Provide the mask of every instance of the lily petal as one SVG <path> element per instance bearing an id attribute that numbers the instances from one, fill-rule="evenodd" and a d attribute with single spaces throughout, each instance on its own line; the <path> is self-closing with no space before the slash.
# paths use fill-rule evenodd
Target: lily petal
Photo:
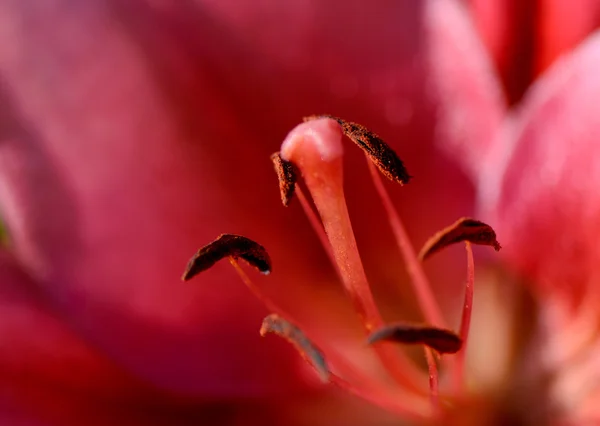
<path id="1" fill-rule="evenodd" d="M 482 206 L 490 215 L 506 248 L 504 253 L 515 268 L 528 277 L 544 292 L 550 291 L 574 304 L 581 301 L 584 296 L 597 297 L 599 274 L 597 264 L 600 254 L 597 238 L 600 227 L 600 196 L 598 190 L 600 179 L 600 168 L 597 160 L 600 147 L 597 141 L 600 125 L 594 106 L 600 94 L 600 83 L 597 78 L 597 70 L 600 65 L 600 31 L 596 33 L 569 55 L 560 60 L 538 80 L 526 97 L 522 106 L 506 124 L 504 131 L 496 141 L 496 149 L 491 151 L 481 181 L 480 194 Z"/>
<path id="2" fill-rule="evenodd" d="M 6 106 L 1 148 L 3 212 L 18 256 L 42 287 L 44 295 L 74 328 L 126 369 L 161 386 L 186 392 L 237 395 L 278 389 L 291 378 L 294 364 L 277 355 L 292 352 L 283 346 L 266 354 L 246 351 L 261 342 L 256 330 L 265 311 L 238 284 L 234 273 L 211 274 L 204 289 L 178 282 L 185 261 L 201 242 L 214 236 L 215 229 L 233 227 L 245 200 L 235 200 L 235 186 L 242 178 L 224 155 L 211 162 L 211 131 L 206 127 L 201 145 L 195 141 L 200 132 L 191 133 L 180 113 L 172 109 L 162 80 L 154 74 L 160 64 L 151 60 L 126 29 L 117 25 L 119 10 L 96 1 L 74 6 L 69 2 L 54 1 L 43 6 L 32 2 L 6 2 L 1 7 L 2 46 L 0 64 L 6 83 L 2 104 Z M 256 318 L 256 323 L 240 321 L 230 313 Z M 228 134 L 217 137 L 221 151 Z M 238 229 L 251 233 L 242 222 Z M 207 109 L 211 98 L 204 97 Z"/>
<path id="3" fill-rule="evenodd" d="M 545 0 L 540 2 L 539 14 L 542 18 L 538 30 L 540 52 L 536 64 L 537 71 L 540 72 L 548 68 L 557 58 L 573 49 L 591 33 L 600 26 L 600 3 L 593 0 L 585 0 L 577 2 L 573 2 L 566 0 Z"/>
<path id="4" fill-rule="evenodd" d="M 92 424 L 123 423 L 124 418 L 137 418 L 149 400 L 168 407 L 173 401 L 132 377 L 75 335 L 45 303 L 43 295 L 10 255 L 0 253 L 0 269 L 2 273 L 0 284 L 0 310 L 2 314 L 0 325 L 0 397 L 2 401 L 0 416 L 2 423 L 11 425 L 26 424 L 38 425 L 58 422 L 62 425 L 88 424 L 92 421 L 99 421 Z M 90 420 L 89 411 L 95 407 L 102 414 Z"/>
<path id="5" fill-rule="evenodd" d="M 495 1 L 477 0 L 467 0 L 470 6 L 474 20 L 485 44 L 491 53 L 502 80 L 509 102 L 513 104 L 520 100 L 533 78 L 537 40 L 535 23 L 544 19 L 537 14 L 536 5 L 543 2 L 512 0 Z"/>
<path id="6" fill-rule="evenodd" d="M 565 0 L 547 0 L 529 1 L 509 0 L 497 1 L 475 0 L 466 0 L 470 7 L 476 24 L 485 44 L 490 51 L 501 76 L 507 95 L 511 104 L 517 103 L 535 78 L 547 69 L 557 58 L 573 49 L 600 25 L 600 3 L 594 0 L 584 0 L 576 2 Z"/>

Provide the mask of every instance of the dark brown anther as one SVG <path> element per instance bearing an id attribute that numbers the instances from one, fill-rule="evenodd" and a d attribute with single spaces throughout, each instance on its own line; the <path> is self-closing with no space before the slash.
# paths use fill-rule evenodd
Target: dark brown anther
<path id="1" fill-rule="evenodd" d="M 367 341 L 370 345 L 381 341 L 388 341 L 406 344 L 423 344 L 438 352 L 440 354 L 452 354 L 458 352 L 462 346 L 462 340 L 457 334 L 451 331 L 430 326 L 422 325 L 398 323 L 385 326 L 374 332 L 370 335 Z"/>
<path id="2" fill-rule="evenodd" d="M 324 382 L 328 382 L 330 373 L 323 355 L 310 341 L 298 327 L 276 314 L 271 314 L 264 318 L 260 331 L 261 336 L 265 336 L 268 333 L 273 333 L 285 339 L 293 345 L 304 359 L 313 366 L 320 377 Z"/>
<path id="3" fill-rule="evenodd" d="M 453 224 L 437 233 L 426 242 L 419 254 L 419 258 L 423 260 L 435 253 L 450 245 L 463 241 L 467 241 L 474 244 L 491 246 L 497 251 L 501 250 L 501 246 L 497 240 L 495 232 L 492 227 L 480 221 L 469 218 L 462 218 Z"/>
<path id="4" fill-rule="evenodd" d="M 312 115 L 314 116 L 305 117 L 303 121 L 308 121 L 320 118 L 329 118 L 338 122 L 342 128 L 345 135 L 354 142 L 362 149 L 381 172 L 389 179 L 397 182 L 402 185 L 408 183 L 411 178 L 403 163 L 394 151 L 377 135 L 363 126 L 353 122 L 349 122 L 337 117 L 329 115 Z"/>
<path id="5" fill-rule="evenodd" d="M 276 152 L 270 156 L 278 177 L 281 197 L 283 205 L 287 207 L 289 204 L 294 194 L 296 181 L 297 177 L 295 167 L 292 163 L 281 158 L 280 152 Z"/>
<path id="6" fill-rule="evenodd" d="M 182 277 L 182 281 L 187 281 L 201 272 L 207 270 L 220 260 L 226 257 L 241 258 L 264 274 L 269 274 L 271 271 L 271 263 L 269 255 L 264 247 L 250 239 L 242 236 L 231 234 L 222 234 L 217 239 L 200 249 L 189 261 Z"/>

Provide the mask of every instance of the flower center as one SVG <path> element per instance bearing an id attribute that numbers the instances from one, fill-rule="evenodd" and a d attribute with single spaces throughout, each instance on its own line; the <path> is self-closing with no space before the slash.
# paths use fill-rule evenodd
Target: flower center
<path id="1" fill-rule="evenodd" d="M 404 393 L 414 398 L 399 399 L 374 385 L 367 389 L 353 383 L 352 378 L 357 375 L 343 355 L 329 347 L 326 355 L 293 318 L 265 297 L 237 263 L 237 258 L 242 258 L 262 272 L 270 271 L 270 261 L 263 247 L 243 237 L 226 234 L 199 250 L 190 262 L 183 278 L 187 280 L 224 257 L 228 257 L 245 284 L 275 313 L 264 319 L 261 334 L 273 332 L 289 340 L 315 369 L 321 378 L 345 389 L 371 402 L 407 417 L 418 419 L 436 416 L 445 405 L 464 391 L 464 364 L 473 300 L 474 266 L 471 244 L 489 245 L 499 250 L 500 246 L 491 227 L 477 220 L 464 218 L 433 236 L 417 256 L 378 172 L 401 185 L 408 183 L 411 177 L 394 151 L 375 134 L 360 125 L 329 116 L 308 117 L 289 133 L 282 145 L 281 152 L 273 154 L 272 159 L 278 176 L 283 204 L 288 206 L 295 194 L 334 267 L 363 325 L 368 339 L 382 364 Z M 374 300 L 359 253 L 345 199 L 343 184 L 343 139 L 345 135 L 364 151 L 373 183 L 384 207 L 399 250 L 403 257 L 420 307 L 427 324 L 385 323 Z M 447 246 L 459 242 L 465 242 L 467 254 L 467 282 L 459 334 L 448 329 L 435 296 L 422 267 L 422 261 Z M 420 371 L 408 357 L 393 346 L 399 344 L 422 344 L 429 371 L 429 401 Z M 437 360 L 443 357 L 452 374 L 451 389 L 439 391 Z M 295 183 L 299 173 L 302 177 L 317 210 L 318 217 L 304 193 Z M 329 369 L 329 365 L 335 366 L 336 375 Z"/>

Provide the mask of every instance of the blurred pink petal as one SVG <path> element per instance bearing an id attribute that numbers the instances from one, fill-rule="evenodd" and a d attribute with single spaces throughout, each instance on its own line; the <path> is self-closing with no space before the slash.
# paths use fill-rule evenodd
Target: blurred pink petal
<path id="1" fill-rule="evenodd" d="M 576 49 L 556 62 L 535 84 L 525 98 L 523 104 L 506 123 L 505 128 L 490 152 L 480 183 L 480 198 L 482 207 L 497 225 L 504 241 L 506 264 L 531 284 L 537 303 L 536 329 L 529 346 L 532 352 L 524 362 L 528 379 L 551 377 L 543 383 L 545 392 L 568 424 L 596 424 L 600 419 L 598 408 L 600 369 L 599 358 L 600 350 L 598 305 L 600 301 L 598 262 L 600 255 L 597 239 L 600 228 L 600 198 L 598 190 L 600 171 L 596 153 L 599 147 L 596 136 L 600 130 L 595 107 L 600 90 L 596 71 L 600 63 L 600 32 L 596 32 Z"/>
<path id="2" fill-rule="evenodd" d="M 537 33 L 539 40 L 539 51 L 536 63 L 536 71 L 541 72 L 548 68 L 553 62 L 563 54 L 573 49 L 591 33 L 600 26 L 600 2 L 593 0 L 586 0 L 574 2 L 567 0 L 545 0 L 540 2 L 539 10 L 540 20 Z"/>
<path id="3" fill-rule="evenodd" d="M 88 2 L 77 4 L 64 0 L 42 3 L 16 0 L 0 4 L 0 71 L 4 80 L 0 156 L 0 198 L 16 256 L 31 276 L 41 299 L 64 320 L 64 325 L 120 369 L 163 390 L 204 398 L 261 395 L 298 388 L 303 380 L 296 356 L 282 341 L 261 341 L 257 331 L 265 311 L 224 265 L 206 274 L 198 285 L 183 285 L 178 279 L 191 252 L 223 231 L 240 233 L 262 242 L 273 255 L 275 267 L 268 290 L 310 317 L 313 305 L 304 304 L 318 290 L 325 295 L 337 283 L 298 209 L 282 210 L 268 156 L 302 115 L 329 112 L 367 124 L 394 146 L 416 176 L 414 184 L 398 192 L 399 208 L 416 243 L 472 208 L 472 188 L 448 154 L 459 155 L 474 165 L 497 129 L 506 108 L 488 58 L 463 9 L 452 0 L 415 2 L 289 2 L 282 6 L 268 2 Z M 404 274 L 385 222 L 372 223 L 374 191 L 365 181 L 366 169 L 358 152 L 348 160 L 350 169 L 363 168 L 365 174 L 348 173 L 349 201 L 354 210 L 357 236 L 373 281 L 381 288 L 395 289 Z M 462 279 L 462 263 L 431 263 L 432 278 L 439 283 L 441 297 L 454 309 Z M 82 355 L 82 364 L 97 355 L 91 352 Z M 315 324 L 328 317 L 327 313 L 312 318 Z"/>
<path id="4" fill-rule="evenodd" d="M 508 278 L 496 296 L 516 315 L 505 319 L 519 324 L 522 342 L 514 365 L 501 378 L 509 388 L 499 404 L 508 404 L 514 415 L 533 424 L 597 424 L 600 420 L 597 402 L 600 394 L 597 384 L 600 377 L 600 341 L 598 333 L 599 276 L 597 267 L 600 254 L 597 239 L 600 226 L 599 167 L 596 152 L 600 146 L 595 139 L 599 131 L 595 105 L 600 93 L 596 70 L 600 62 L 600 33 L 596 32 L 575 49 L 576 36 L 582 38 L 592 27 L 581 22 L 592 22 L 595 16 L 591 8 L 580 14 L 574 13 L 579 3 L 554 17 L 566 26 L 563 33 L 559 24 L 552 25 L 551 32 L 556 35 L 554 55 L 563 54 L 527 91 L 521 103 L 507 116 L 502 130 L 494 139 L 485 156 L 487 160 L 477 163 L 481 174 L 477 178 L 480 209 L 484 218 L 494 225 L 503 245 L 504 263 L 500 266 L 528 285 L 534 299 L 526 305 L 529 319 L 517 315 L 518 298 L 506 297 L 506 293 L 515 295 Z M 494 408 L 474 399 L 475 425 L 493 416 Z M 488 348 L 476 348 L 481 361 L 489 364 Z M 498 386 L 492 390 L 497 392 L 503 388 Z"/>
<path id="5" fill-rule="evenodd" d="M 528 87 L 537 76 L 548 68 L 555 60 L 575 47 L 600 25 L 600 3 L 595 0 L 572 1 L 568 0 L 540 0 L 534 1 L 506 0 L 498 1 L 476 0 L 464 0 L 471 8 L 475 22 L 485 44 L 492 54 L 502 79 L 510 103 L 515 103 L 520 100 Z"/>
<path id="6" fill-rule="evenodd" d="M 511 264 L 528 277 L 544 292 L 556 292 L 573 303 L 585 295 L 597 297 L 597 261 L 600 254 L 596 236 L 600 225 L 600 197 L 597 190 L 600 170 L 595 153 L 600 147 L 595 137 L 600 129 L 594 106 L 600 92 L 600 83 L 596 77 L 596 70 L 600 63 L 600 34 L 596 33 L 571 54 L 562 59 L 537 81 L 512 119 L 507 120 L 503 135 L 496 142 L 496 149 L 490 151 L 480 188 L 483 206 L 492 214 L 505 243 L 504 254 L 508 256 Z"/>
<path id="7" fill-rule="evenodd" d="M 536 6 L 539 2 L 531 0 L 504 0 L 498 1 L 476 0 L 466 0 L 471 9 L 474 21 L 486 46 L 490 51 L 501 78 L 510 103 L 514 103 L 519 100 L 533 79 L 533 67 L 535 60 L 536 48 L 535 23 L 538 18 Z"/>
<path id="8" fill-rule="evenodd" d="M 295 369 L 277 357 L 278 350 L 267 354 L 249 349 L 259 342 L 256 332 L 263 309 L 238 284 L 234 274 L 215 274 L 203 289 L 183 285 L 178 280 L 189 253 L 196 248 L 197 241 L 212 237 L 216 228 L 230 228 L 239 216 L 239 230 L 251 232 L 240 211 L 249 207 L 243 191 L 234 203 L 236 180 L 242 180 L 224 154 L 209 157 L 212 149 L 223 152 L 230 135 L 213 136 L 209 126 L 190 122 L 184 100 L 174 106 L 169 99 L 172 87 L 155 75 L 161 65 L 147 57 L 128 29 L 116 23 L 131 15 L 115 7 L 111 12 L 95 2 L 73 6 L 65 1 L 42 5 L 9 1 L 2 6 L 2 68 L 7 81 L 6 97 L 12 111 L 2 148 L 2 196 L 5 216 L 18 255 L 42 288 L 45 296 L 79 333 L 128 370 L 160 386 L 184 392 L 243 394 L 279 389 Z M 256 323 L 231 318 L 231 312 L 256 318 Z M 199 87 L 195 95 L 209 106 L 207 96 Z M 172 56 L 165 65 L 177 65 Z M 201 134 L 206 143 L 195 142 Z M 185 77 L 171 80 L 178 85 Z"/>
<path id="9" fill-rule="evenodd" d="M 0 269 L 2 276 L 0 291 L 2 318 L 0 325 L 0 380 L 2 384 L 0 395 L 0 416 L 4 424 L 52 424 L 57 421 L 61 424 L 92 424 L 89 413 L 93 408 L 102 414 L 94 419 L 102 422 L 140 416 L 144 404 L 148 410 L 151 402 L 168 405 L 168 399 L 134 379 L 77 337 L 60 322 L 44 301 L 34 284 L 7 255 L 3 254 L 0 259 Z M 32 423 L 31 412 L 37 412 L 36 422 Z M 74 412 L 73 405 L 78 405 L 82 408 Z"/>

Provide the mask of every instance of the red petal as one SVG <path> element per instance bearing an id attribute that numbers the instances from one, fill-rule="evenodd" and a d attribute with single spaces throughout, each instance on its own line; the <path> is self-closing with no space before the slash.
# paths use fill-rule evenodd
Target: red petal
<path id="1" fill-rule="evenodd" d="M 250 235 L 259 222 L 245 219 L 243 212 L 258 204 L 278 209 L 277 193 L 252 193 L 252 184 L 241 189 L 237 183 L 245 180 L 237 171 L 244 160 L 244 145 L 235 145 L 237 156 L 231 158 L 231 131 L 216 135 L 209 125 L 198 127 L 186 118 L 193 108 L 181 98 L 174 105 L 175 87 L 194 69 L 191 56 L 168 55 L 146 56 L 144 42 L 155 43 L 159 51 L 170 40 L 163 29 L 156 38 L 142 28 L 140 20 L 164 24 L 150 9 L 141 8 L 139 17 L 115 7 L 109 11 L 99 2 L 87 2 L 73 6 L 70 2 L 54 1 L 45 4 L 15 1 L 0 5 L 1 48 L 0 62 L 7 84 L 3 102 L 11 111 L 3 130 L 0 157 L 4 213 L 19 256 L 44 287 L 43 293 L 76 331 L 118 361 L 123 367 L 163 387 L 189 393 L 241 395 L 280 390 L 285 383 L 293 384 L 296 360 L 283 341 L 264 345 L 258 333 L 264 310 L 238 280 L 234 272 L 225 268 L 204 277 L 208 285 L 185 285 L 178 280 L 190 254 L 221 231 L 234 230 Z M 265 168 L 255 167 L 258 182 L 273 183 L 267 156 L 273 148 L 264 147 Z M 209 86 L 195 89 L 205 108 L 214 107 L 219 98 L 207 98 Z M 160 76 L 160 67 L 180 65 L 180 75 Z M 242 131 L 232 115 L 228 120 L 236 132 Z M 260 347 L 264 350 L 246 351 L 248 347 Z M 116 19 L 123 19 L 128 25 L 117 24 Z M 272 244 L 273 238 L 258 238 Z"/>
<path id="2" fill-rule="evenodd" d="M 600 3 L 596 0 L 571 1 L 567 0 L 542 0 L 532 1 L 510 0 L 495 1 L 481 0 L 465 0 L 471 7 L 474 19 L 486 45 L 493 55 L 511 103 L 519 101 L 535 76 L 547 69 L 558 57 L 574 48 L 600 25 Z"/>
<path id="3" fill-rule="evenodd" d="M 90 424 L 121 424 L 142 414 L 140 404 L 153 400 L 158 403 L 160 395 L 132 377 L 67 329 L 57 316 L 48 308 L 35 285 L 5 253 L 0 253 L 0 269 L 2 273 L 0 284 L 0 310 L 2 314 L 0 324 L 0 384 L 2 403 L 0 410 L 0 420 L 1 424 L 18 425 L 59 424 L 63 425 Z M 90 420 L 89 411 L 94 408 L 99 415 Z M 165 398 L 160 403 L 168 406 L 175 401 Z"/>
<path id="4" fill-rule="evenodd" d="M 259 240 L 273 254 L 274 274 L 270 277 L 290 305 L 311 307 L 303 316 L 312 317 L 311 293 L 334 281 L 323 254 L 313 249 L 316 242 L 297 213 L 286 213 L 279 205 L 276 180 L 268 160 L 288 130 L 305 115 L 327 111 L 370 126 L 393 145 L 415 173 L 415 183 L 402 192 L 402 211 L 417 242 L 449 221 L 470 211 L 472 190 L 449 154 L 476 158 L 484 149 L 505 109 L 488 59 L 463 11 L 452 1 L 359 3 L 348 7 L 346 1 L 246 2 L 88 2 L 12 0 L 0 4 L 0 69 L 7 85 L 2 97 L 11 115 L 3 120 L 0 150 L 0 197 L 17 253 L 43 287 L 43 296 L 65 316 L 70 326 L 132 373 L 166 389 L 211 396 L 281 391 L 287 385 L 297 385 L 290 373 L 297 357 L 281 342 L 262 342 L 257 332 L 264 312 L 228 269 L 216 269 L 203 277 L 209 285 L 184 286 L 178 279 L 189 255 L 220 232 L 235 232 Z M 396 288 L 402 269 L 385 225 L 379 222 L 372 227 L 363 226 L 358 236 L 375 281 Z M 348 174 L 358 225 L 372 222 L 374 192 L 353 173 Z M 461 285 L 462 262 L 436 275 Z M 453 287 L 445 284 L 441 297 L 453 293 Z M 361 156 L 349 160 L 352 170 Z"/>
<path id="5" fill-rule="evenodd" d="M 510 103 L 518 102 L 531 82 L 534 71 L 536 48 L 536 19 L 541 19 L 536 13 L 536 1 L 510 0 L 493 1 L 485 0 L 466 0 L 470 5 L 475 22 L 487 47 L 490 51 L 501 76 Z"/>
<path id="6" fill-rule="evenodd" d="M 600 3 L 596 0 L 582 0 L 578 1 L 562 0 L 541 0 L 539 8 L 540 22 L 537 35 L 539 44 L 537 63 L 537 71 L 540 72 L 544 70 L 561 55 L 568 52 L 574 48 L 589 35 L 592 31 L 600 26 Z"/>
<path id="7" fill-rule="evenodd" d="M 525 273 L 543 290 L 557 291 L 573 303 L 591 291 L 597 293 L 598 272 L 600 219 L 600 168 L 598 164 L 600 124 L 597 113 L 597 100 L 600 96 L 600 82 L 597 71 L 600 64 L 600 33 L 596 33 L 570 55 L 560 61 L 541 77 L 526 97 L 523 105 L 512 120 L 507 121 L 504 134 L 496 142 L 496 149 L 491 152 L 481 184 L 481 194 L 484 207 L 490 211 L 498 235 L 513 266 Z"/>

